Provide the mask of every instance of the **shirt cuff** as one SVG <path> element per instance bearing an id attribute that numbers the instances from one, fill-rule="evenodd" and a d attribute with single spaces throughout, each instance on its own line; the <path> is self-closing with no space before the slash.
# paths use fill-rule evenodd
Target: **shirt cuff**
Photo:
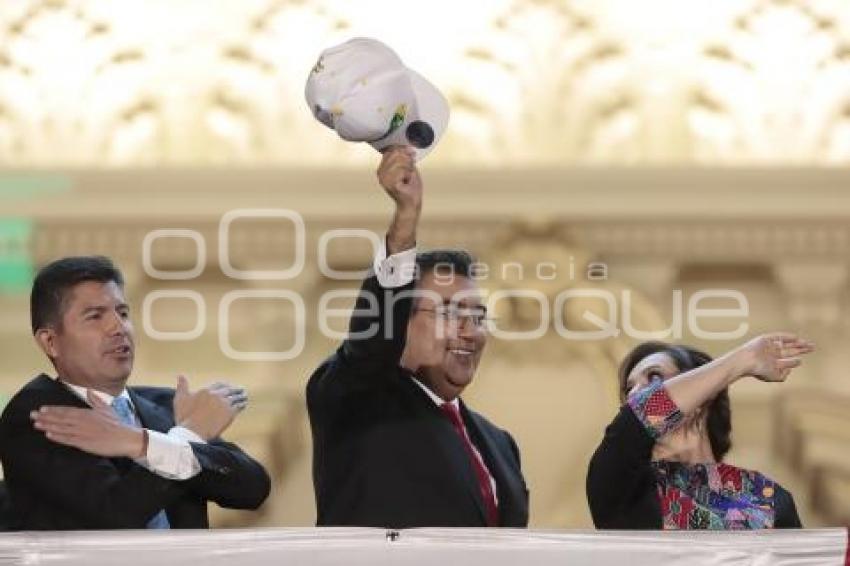
<path id="1" fill-rule="evenodd" d="M 174 426 L 168 432 L 168 436 L 171 437 L 189 442 L 201 443 L 206 444 L 206 441 L 193 431 L 188 428 L 180 426 Z"/>
<path id="2" fill-rule="evenodd" d="M 628 396 L 627 404 L 652 438 L 656 440 L 679 426 L 685 417 L 669 395 L 661 379 L 653 381 L 647 386 Z"/>
<path id="3" fill-rule="evenodd" d="M 381 244 L 374 260 L 373 267 L 379 283 L 384 288 L 397 288 L 408 284 L 414 279 L 416 267 L 416 248 L 411 248 L 387 257 L 387 253 L 386 242 Z"/>
<path id="4" fill-rule="evenodd" d="M 175 480 L 187 480 L 201 472 L 201 467 L 191 447 L 189 438 L 180 438 L 187 432 L 196 437 L 194 433 L 182 427 L 174 427 L 167 434 L 147 429 L 148 439 L 148 446 L 145 458 L 137 461 L 141 465 L 150 471 L 165 478 Z M 175 429 L 183 430 L 175 433 Z"/>

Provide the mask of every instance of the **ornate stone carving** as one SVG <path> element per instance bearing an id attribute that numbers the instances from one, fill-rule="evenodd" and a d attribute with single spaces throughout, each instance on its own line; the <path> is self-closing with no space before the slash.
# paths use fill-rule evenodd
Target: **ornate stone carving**
<path id="1" fill-rule="evenodd" d="M 194 3 L 157 3 L 129 0 L 116 4 L 91 0 L 33 0 L 0 6 L 0 163 L 12 165 L 304 164 L 337 166 L 368 161 L 371 149 L 344 143 L 314 121 L 303 100 L 303 81 L 321 49 L 355 35 L 374 35 L 392 44 L 412 67 L 421 70 L 446 92 L 454 112 L 450 130 L 429 162 L 439 164 L 529 165 L 671 163 L 729 164 L 846 163 L 850 157 L 850 46 L 847 17 L 838 5 L 791 0 L 691 5 L 663 1 L 598 3 L 528 0 L 453 4 L 448 18 L 442 4 L 416 5 L 418 26 L 399 25 L 396 1 L 378 0 L 356 7 L 342 0 L 222 2 L 212 8 Z"/>

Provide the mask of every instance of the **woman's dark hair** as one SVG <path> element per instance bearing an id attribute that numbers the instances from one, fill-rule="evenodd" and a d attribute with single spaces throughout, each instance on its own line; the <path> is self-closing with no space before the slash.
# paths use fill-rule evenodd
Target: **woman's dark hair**
<path id="1" fill-rule="evenodd" d="M 639 362 L 649 356 L 656 353 L 665 353 L 672 359 L 680 372 L 686 372 L 712 361 L 711 356 L 697 349 L 682 345 L 673 345 L 662 342 L 651 341 L 640 344 L 627 354 L 619 368 L 619 391 L 621 401 L 625 401 L 628 393 L 627 377 Z M 724 388 L 720 393 L 703 408 L 707 411 L 706 425 L 712 451 L 715 458 L 719 463 L 731 448 L 731 410 L 728 389 Z"/>

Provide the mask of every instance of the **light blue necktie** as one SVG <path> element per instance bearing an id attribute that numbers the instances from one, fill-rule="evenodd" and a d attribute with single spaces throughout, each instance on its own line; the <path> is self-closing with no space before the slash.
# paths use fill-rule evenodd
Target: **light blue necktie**
<path id="1" fill-rule="evenodd" d="M 121 422 L 129 426 L 138 427 L 134 413 L 128 398 L 121 396 L 113 398 L 112 407 Z M 170 529 L 170 525 L 164 510 L 160 510 L 147 524 L 147 529 Z"/>

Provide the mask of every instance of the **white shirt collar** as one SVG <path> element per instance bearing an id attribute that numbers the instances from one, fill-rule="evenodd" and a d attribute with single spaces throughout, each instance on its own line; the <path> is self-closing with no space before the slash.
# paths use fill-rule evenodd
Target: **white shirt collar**
<path id="1" fill-rule="evenodd" d="M 454 408 L 459 410 L 459 403 L 458 398 L 455 398 L 450 401 L 446 401 L 438 396 L 425 385 L 416 378 L 412 376 L 411 378 L 429 397 L 435 404 L 439 407 L 446 403 L 448 403 L 454 406 Z"/>
<path id="2" fill-rule="evenodd" d="M 69 383 L 59 378 L 58 381 L 67 387 L 81 399 L 87 403 L 88 403 L 88 399 L 87 394 L 89 389 L 85 387 Z M 93 393 L 99 397 L 103 401 L 110 406 L 115 398 L 115 397 L 104 392 L 92 389 Z M 133 404 L 125 387 L 118 396 L 126 398 L 130 402 L 130 406 L 133 407 Z"/>

